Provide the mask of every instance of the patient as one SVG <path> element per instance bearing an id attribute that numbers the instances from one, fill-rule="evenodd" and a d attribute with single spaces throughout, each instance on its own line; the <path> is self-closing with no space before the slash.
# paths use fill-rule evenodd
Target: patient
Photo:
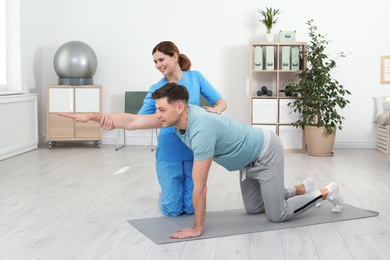
<path id="1" fill-rule="evenodd" d="M 338 185 L 334 182 L 319 190 L 315 190 L 313 181 L 309 178 L 300 184 L 288 189 L 284 188 L 284 152 L 282 144 L 277 135 L 265 129 L 254 128 L 246 124 L 236 122 L 224 116 L 210 113 L 195 105 L 188 104 L 189 95 L 185 87 L 174 83 L 168 83 L 154 92 L 152 96 L 156 101 L 156 114 L 150 115 L 116 114 L 109 115 L 93 114 L 59 114 L 79 122 L 98 121 L 104 129 L 109 130 L 116 128 L 123 128 L 128 130 L 143 129 L 149 129 L 173 126 L 177 135 L 194 153 L 193 177 L 194 185 L 193 196 L 194 214 L 194 226 L 181 229 L 169 237 L 174 238 L 188 238 L 202 236 L 206 215 L 207 178 L 213 160 L 231 172 L 239 170 L 241 191 L 245 208 L 248 214 L 256 214 L 265 213 L 270 222 L 281 222 L 289 220 L 306 211 L 322 200 L 327 200 L 333 203 L 332 212 L 341 212 L 343 208 L 343 200 L 340 194 Z"/>

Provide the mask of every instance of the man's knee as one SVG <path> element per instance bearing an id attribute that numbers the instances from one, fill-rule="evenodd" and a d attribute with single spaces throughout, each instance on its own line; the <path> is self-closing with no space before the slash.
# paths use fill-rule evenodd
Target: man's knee
<path id="1" fill-rule="evenodd" d="M 258 204 L 252 203 L 246 203 L 244 199 L 244 206 L 247 213 L 248 214 L 257 214 L 264 213 L 265 211 L 264 204 L 262 203 Z"/>
<path id="2" fill-rule="evenodd" d="M 267 217 L 269 220 L 270 221 L 274 223 L 278 223 L 286 221 L 285 220 L 282 216 L 278 215 L 280 216 L 276 215 L 267 215 Z"/>
<path id="3" fill-rule="evenodd" d="M 247 215 L 248 214 L 250 214 L 251 215 L 264 213 L 264 208 L 256 207 L 258 208 L 246 208 Z"/>

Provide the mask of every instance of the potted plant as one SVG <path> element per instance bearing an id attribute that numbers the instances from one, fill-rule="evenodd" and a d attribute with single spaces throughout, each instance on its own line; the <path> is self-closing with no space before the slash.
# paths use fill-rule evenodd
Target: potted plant
<path id="1" fill-rule="evenodd" d="M 287 105 L 294 110 L 293 111 L 300 114 L 299 119 L 293 123 L 293 126 L 304 129 L 304 133 L 307 146 L 308 155 L 325 156 L 332 156 L 333 145 L 334 143 L 336 128 L 342 129 L 342 123 L 345 118 L 339 113 L 338 109 L 344 109 L 350 102 L 344 97 L 352 93 L 332 77 L 332 70 L 337 67 L 335 60 L 330 58 L 325 52 L 328 42 L 323 34 L 317 33 L 317 27 L 313 24 L 313 20 L 310 20 L 306 23 L 309 28 L 309 34 L 310 41 L 308 45 L 307 50 L 303 50 L 302 54 L 307 60 L 307 68 L 304 68 L 298 75 L 299 82 L 290 85 L 289 91 L 295 99 Z M 345 53 L 341 52 L 336 57 L 345 57 Z M 327 143 L 317 144 L 317 141 L 324 141 Z"/>
<path id="2" fill-rule="evenodd" d="M 271 42 L 273 41 L 274 35 L 275 34 L 271 34 L 271 30 L 273 26 L 277 23 L 278 19 L 275 17 L 280 13 L 279 9 L 272 9 L 272 7 L 268 8 L 268 6 L 265 11 L 260 9 L 259 8 L 259 13 L 263 15 L 263 19 L 258 20 L 265 25 L 266 29 L 266 36 L 268 41 Z"/>

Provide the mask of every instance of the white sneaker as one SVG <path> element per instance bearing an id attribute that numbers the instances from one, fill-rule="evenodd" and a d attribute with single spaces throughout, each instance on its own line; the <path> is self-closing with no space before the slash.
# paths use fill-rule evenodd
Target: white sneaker
<path id="1" fill-rule="evenodd" d="M 317 190 L 315 187 L 315 184 L 312 178 L 308 177 L 310 178 L 308 178 L 303 181 L 303 185 L 305 186 L 305 194 L 308 193 L 313 192 Z M 320 207 L 322 205 L 321 202 L 322 201 L 320 201 L 315 204 L 316 207 Z"/>
<path id="2" fill-rule="evenodd" d="M 334 182 L 332 182 L 326 187 L 329 191 L 329 193 L 326 199 L 333 203 L 333 205 L 332 212 L 339 213 L 342 211 L 344 203 L 340 193 L 338 184 Z"/>

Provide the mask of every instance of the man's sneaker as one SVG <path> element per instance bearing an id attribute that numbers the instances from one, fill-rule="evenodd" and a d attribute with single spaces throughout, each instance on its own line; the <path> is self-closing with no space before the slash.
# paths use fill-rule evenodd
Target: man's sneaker
<path id="1" fill-rule="evenodd" d="M 338 184 L 334 182 L 331 182 L 326 188 L 328 189 L 329 193 L 326 199 L 333 203 L 333 205 L 332 212 L 339 213 L 342 211 L 344 203 L 339 190 Z"/>

